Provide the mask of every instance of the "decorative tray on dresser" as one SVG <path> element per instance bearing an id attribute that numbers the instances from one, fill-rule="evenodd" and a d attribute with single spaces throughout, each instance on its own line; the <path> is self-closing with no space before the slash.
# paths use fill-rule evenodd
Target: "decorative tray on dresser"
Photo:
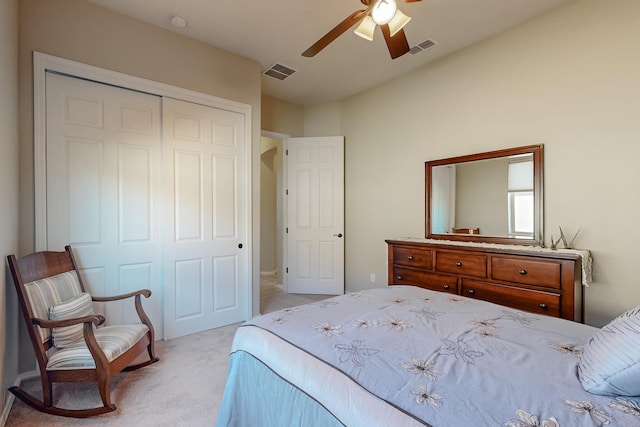
<path id="1" fill-rule="evenodd" d="M 589 284 L 591 259 L 588 251 L 568 250 L 553 250 L 535 247 L 447 241 L 431 239 L 406 239 L 386 240 L 388 247 L 388 285 L 411 285 L 488 301 L 517 309 L 583 322 L 583 285 Z"/>

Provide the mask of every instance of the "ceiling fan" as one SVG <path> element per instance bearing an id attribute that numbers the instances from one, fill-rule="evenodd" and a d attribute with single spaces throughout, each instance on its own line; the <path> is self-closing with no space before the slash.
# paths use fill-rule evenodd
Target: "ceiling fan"
<path id="1" fill-rule="evenodd" d="M 402 13 L 397 7 L 396 0 L 360 0 L 367 8 L 353 13 L 331 30 L 303 53 L 303 57 L 313 57 L 358 22 L 360 22 L 354 33 L 368 40 L 372 40 L 376 26 L 380 26 L 392 59 L 402 56 L 410 50 L 403 28 L 411 18 Z M 422 0 L 403 0 L 407 3 L 417 2 Z"/>

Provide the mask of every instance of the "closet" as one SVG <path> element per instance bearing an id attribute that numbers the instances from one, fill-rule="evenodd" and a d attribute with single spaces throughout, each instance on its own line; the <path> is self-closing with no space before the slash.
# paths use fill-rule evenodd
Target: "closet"
<path id="1" fill-rule="evenodd" d="M 155 326 L 157 337 L 168 339 L 245 320 L 251 315 L 251 293 L 249 216 L 250 176 L 248 153 L 247 117 L 242 109 L 218 107 L 50 71 L 45 72 L 45 136 L 43 157 L 46 173 L 36 197 L 44 207 L 44 221 L 38 238 L 42 250 L 62 250 L 65 244 L 72 244 L 92 294 L 103 295 L 126 293 L 133 289 L 148 288 L 154 293 L 145 306 Z M 127 322 L 125 312 L 117 304 L 107 315 Z"/>

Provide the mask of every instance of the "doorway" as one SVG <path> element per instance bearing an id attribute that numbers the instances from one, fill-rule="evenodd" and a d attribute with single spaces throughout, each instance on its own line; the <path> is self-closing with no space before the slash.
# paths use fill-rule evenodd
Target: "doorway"
<path id="1" fill-rule="evenodd" d="M 287 293 L 336 295 L 344 292 L 344 137 L 291 138 L 285 135 L 263 131 L 261 141 L 261 232 L 260 265 L 261 283 L 275 283 L 278 288 Z M 303 219 L 303 212 L 317 212 Z M 310 180 L 300 180 L 302 176 L 307 176 Z"/>
<path id="2" fill-rule="evenodd" d="M 264 282 L 274 285 L 286 292 L 286 286 L 284 260 L 284 245 L 283 241 L 285 217 L 284 198 L 284 141 L 288 139 L 288 135 L 279 134 L 263 131 L 261 138 L 260 191 L 260 216 L 261 220 L 260 229 L 260 263 L 261 289 Z"/>

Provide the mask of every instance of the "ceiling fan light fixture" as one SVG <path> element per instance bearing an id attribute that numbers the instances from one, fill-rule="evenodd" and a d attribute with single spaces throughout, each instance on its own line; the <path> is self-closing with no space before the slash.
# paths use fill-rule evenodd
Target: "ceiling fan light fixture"
<path id="1" fill-rule="evenodd" d="M 377 0 L 371 10 L 371 16 L 374 22 L 379 25 L 383 25 L 389 23 L 392 19 L 396 13 L 397 9 L 397 5 L 395 0 Z"/>
<path id="2" fill-rule="evenodd" d="M 371 16 L 367 15 L 362 21 L 359 25 L 354 31 L 355 34 L 367 40 L 372 41 L 374 36 L 374 32 L 376 27 L 376 23 L 373 20 Z"/>
<path id="3" fill-rule="evenodd" d="M 397 10 L 395 14 L 388 24 L 390 32 L 390 36 L 392 37 L 406 25 L 412 18 L 406 15 L 399 10 Z"/>

